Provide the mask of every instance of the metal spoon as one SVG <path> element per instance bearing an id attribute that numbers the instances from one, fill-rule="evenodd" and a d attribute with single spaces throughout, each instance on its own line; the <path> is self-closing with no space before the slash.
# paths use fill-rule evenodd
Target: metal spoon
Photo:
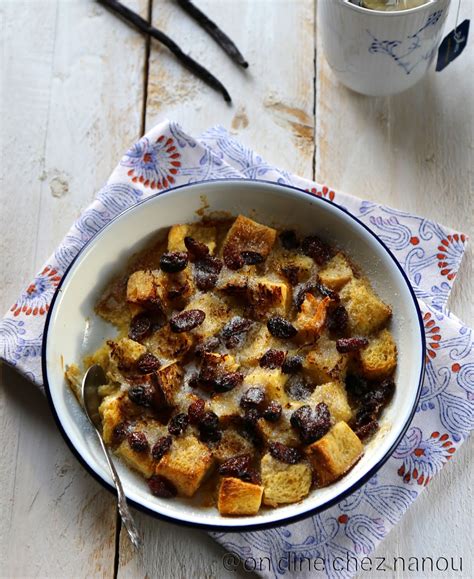
<path id="1" fill-rule="evenodd" d="M 141 547 L 143 543 L 135 523 L 128 506 L 122 484 L 108 449 L 105 444 L 102 438 L 101 433 L 102 426 L 98 410 L 101 400 L 97 389 L 108 382 L 103 368 L 100 365 L 96 364 L 88 368 L 82 380 L 81 397 L 81 402 L 86 414 L 96 433 L 101 446 L 104 452 L 110 472 L 116 488 L 118 497 L 117 502 L 118 511 L 132 543 L 137 549 Z"/>

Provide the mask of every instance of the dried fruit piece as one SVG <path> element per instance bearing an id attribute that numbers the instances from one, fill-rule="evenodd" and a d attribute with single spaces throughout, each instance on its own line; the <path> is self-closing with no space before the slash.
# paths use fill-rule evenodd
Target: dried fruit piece
<path id="1" fill-rule="evenodd" d="M 286 352 L 274 349 L 269 349 L 262 357 L 259 363 L 260 367 L 268 369 L 275 369 L 281 367 L 285 359 Z"/>
<path id="2" fill-rule="evenodd" d="M 243 251 L 242 253 L 241 251 L 241 256 L 244 262 L 244 264 L 249 265 L 256 265 L 261 263 L 264 261 L 264 257 L 259 253 L 254 251 Z"/>
<path id="3" fill-rule="evenodd" d="M 269 451 L 272 456 L 276 459 L 287 464 L 295 464 L 299 462 L 302 457 L 301 452 L 297 448 L 289 447 L 279 442 L 270 442 L 269 445 Z"/>
<path id="4" fill-rule="evenodd" d="M 336 341 L 336 348 L 339 353 L 348 353 L 357 351 L 367 346 L 369 342 L 368 343 L 368 339 L 359 337 L 353 337 L 349 338 L 341 338 Z"/>
<path id="5" fill-rule="evenodd" d="M 137 452 L 146 452 L 149 448 L 149 444 L 146 435 L 142 432 L 135 431 L 128 434 L 127 439 L 131 449 Z"/>
<path id="6" fill-rule="evenodd" d="M 260 474 L 257 470 L 253 468 L 249 468 L 246 472 L 242 474 L 241 479 L 242 480 L 249 483 L 257 485 L 261 485 L 261 478 Z"/>
<path id="7" fill-rule="evenodd" d="M 263 418 L 270 422 L 276 422 L 280 419 L 282 412 L 282 407 L 280 403 L 274 400 L 271 400 L 263 412 Z"/>
<path id="8" fill-rule="evenodd" d="M 209 249 L 206 244 L 196 240 L 192 237 L 186 236 L 184 239 L 185 246 L 189 253 L 189 257 L 192 262 L 203 259 L 209 255 Z"/>
<path id="9" fill-rule="evenodd" d="M 300 245 L 294 230 L 284 230 L 279 234 L 279 238 L 282 245 L 285 249 L 289 250 L 293 250 L 297 249 Z"/>
<path id="10" fill-rule="evenodd" d="M 383 409 L 391 399 L 395 390 L 395 382 L 391 379 L 387 379 L 382 382 L 374 386 L 364 394 L 360 398 L 359 408 L 356 414 L 354 424 L 355 430 L 367 425 L 376 420 L 380 415 Z"/>
<path id="11" fill-rule="evenodd" d="M 195 263 L 195 270 L 194 277 L 196 285 L 201 291 L 207 291 L 215 287 L 220 272 L 223 266 L 223 262 L 218 257 L 207 256 Z"/>
<path id="12" fill-rule="evenodd" d="M 139 341 L 151 334 L 152 326 L 150 317 L 146 314 L 141 313 L 132 318 L 130 325 L 128 336 L 131 339 L 135 341 Z"/>
<path id="13" fill-rule="evenodd" d="M 242 383 L 244 378 L 243 374 L 240 372 L 230 372 L 219 376 L 215 378 L 214 382 L 214 386 L 217 392 L 227 392 L 233 389 L 238 385 Z"/>
<path id="14" fill-rule="evenodd" d="M 200 436 L 201 441 L 206 442 L 218 442 L 222 436 L 222 433 L 219 429 L 219 418 L 215 413 L 211 411 L 206 411 L 203 415 L 198 425 L 199 426 Z"/>
<path id="15" fill-rule="evenodd" d="M 176 273 L 181 271 L 185 269 L 188 263 L 188 256 L 186 252 L 166 252 L 161 256 L 160 261 L 160 266 L 161 270 L 167 273 Z"/>
<path id="16" fill-rule="evenodd" d="M 362 440 L 366 440 L 367 439 L 377 432 L 379 428 L 379 424 L 377 420 L 373 420 L 362 426 L 355 426 L 354 431 L 357 436 Z"/>
<path id="17" fill-rule="evenodd" d="M 291 356 L 287 356 L 283 363 L 282 368 L 282 372 L 285 374 L 293 374 L 297 372 L 302 369 L 303 363 L 303 357 L 298 355 Z"/>
<path id="18" fill-rule="evenodd" d="M 285 391 L 292 399 L 297 400 L 303 400 L 309 397 L 315 389 L 315 385 L 308 381 L 308 379 L 301 375 L 296 374 L 291 376 L 288 380 L 285 385 Z"/>
<path id="19" fill-rule="evenodd" d="M 230 349 L 234 348 L 240 345 L 246 334 L 253 325 L 253 321 L 239 316 L 235 316 L 228 322 L 225 325 L 220 332 L 220 335 L 223 339 L 226 347 Z"/>
<path id="20" fill-rule="evenodd" d="M 349 395 L 353 397 L 356 401 L 359 400 L 369 391 L 370 387 L 369 383 L 363 378 L 359 376 L 351 374 L 347 374 L 345 382 L 346 389 Z"/>
<path id="21" fill-rule="evenodd" d="M 175 486 L 169 480 L 164 477 L 160 475 L 153 475 L 148 481 L 148 485 L 153 495 L 162 498 L 171 498 L 177 496 L 177 490 Z"/>
<path id="22" fill-rule="evenodd" d="M 204 353 L 208 352 L 212 352 L 218 349 L 220 342 L 219 338 L 213 336 L 208 338 L 202 342 L 197 345 L 195 349 L 195 354 L 198 358 L 202 357 Z"/>
<path id="23" fill-rule="evenodd" d="M 149 384 L 136 384 L 128 389 L 128 398 L 134 403 L 140 406 L 146 407 L 150 407 L 153 402 L 154 392 L 152 388 Z"/>
<path id="24" fill-rule="evenodd" d="M 131 424 L 127 421 L 122 421 L 114 427 L 112 434 L 112 444 L 117 445 L 121 443 L 127 436 L 131 429 Z"/>
<path id="25" fill-rule="evenodd" d="M 187 310 L 174 315 L 170 319 L 170 327 L 173 332 L 178 333 L 186 332 L 191 330 L 197 327 L 203 323 L 206 316 L 205 312 L 196 308 L 191 310 Z"/>
<path id="26" fill-rule="evenodd" d="M 233 456 L 222 463 L 219 467 L 218 471 L 220 475 L 233 477 L 240 478 L 249 470 L 252 458 L 250 454 L 243 454 L 241 455 Z"/>
<path id="27" fill-rule="evenodd" d="M 245 265 L 244 259 L 241 254 L 234 250 L 230 250 L 229 248 L 225 248 L 223 256 L 225 265 L 230 269 L 235 271 L 241 268 Z"/>
<path id="28" fill-rule="evenodd" d="M 329 308 L 327 312 L 326 323 L 328 329 L 331 334 L 338 336 L 344 335 L 347 332 L 349 320 L 348 314 L 346 309 L 342 304 L 334 308 Z"/>
<path id="29" fill-rule="evenodd" d="M 310 257 L 320 266 L 324 265 L 331 257 L 331 251 L 330 247 L 317 236 L 309 236 L 303 239 L 302 245 L 302 249 L 304 254 Z"/>
<path id="30" fill-rule="evenodd" d="M 189 423 L 189 419 L 187 414 L 183 413 L 180 413 L 172 417 L 168 425 L 168 430 L 170 434 L 177 436 L 183 433 L 186 429 Z"/>
<path id="31" fill-rule="evenodd" d="M 159 438 L 152 448 L 152 455 L 155 460 L 159 460 L 168 452 L 172 445 L 172 436 L 164 436 Z"/>
<path id="32" fill-rule="evenodd" d="M 329 409 L 325 403 L 321 402 L 316 407 L 314 413 L 308 405 L 302 406 L 293 413 L 290 419 L 291 425 L 298 430 L 301 440 L 306 444 L 310 444 L 323 436 L 329 431 L 331 424 Z"/>
<path id="33" fill-rule="evenodd" d="M 265 395 L 264 391 L 260 388 L 256 387 L 250 387 L 241 398 L 240 402 L 240 406 L 245 409 L 253 408 L 258 409 L 264 403 L 265 399 Z"/>
<path id="34" fill-rule="evenodd" d="M 154 372 L 160 368 L 161 364 L 159 360 L 154 355 L 149 352 L 147 352 L 140 357 L 137 363 L 137 367 L 139 371 L 145 374 L 149 373 Z"/>
<path id="35" fill-rule="evenodd" d="M 205 401 L 202 399 L 196 399 L 188 408 L 188 412 L 189 422 L 194 425 L 199 424 L 203 419 L 205 412 Z"/>
<path id="36" fill-rule="evenodd" d="M 291 323 L 280 316 L 274 316 L 267 321 L 267 327 L 270 333 L 275 337 L 282 339 L 288 339 L 292 338 L 297 335 L 297 330 Z"/>

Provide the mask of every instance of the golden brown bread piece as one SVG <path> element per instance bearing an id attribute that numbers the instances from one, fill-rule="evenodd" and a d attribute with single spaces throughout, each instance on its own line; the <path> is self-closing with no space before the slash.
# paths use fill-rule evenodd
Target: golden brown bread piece
<path id="1" fill-rule="evenodd" d="M 319 486 L 325 486 L 337 480 L 353 467 L 363 454 L 364 448 L 362 443 L 346 422 L 340 421 L 334 425 L 328 433 L 319 440 L 305 448 L 305 452 L 313 467 L 317 480 Z"/>
<path id="2" fill-rule="evenodd" d="M 354 277 L 352 269 L 348 261 L 342 253 L 337 253 L 323 268 L 318 271 L 318 277 L 323 285 L 335 291 L 338 291 Z"/>
<path id="3" fill-rule="evenodd" d="M 397 348 L 391 332 L 385 329 L 369 340 L 368 346 L 360 351 L 360 361 L 361 373 L 366 377 L 370 379 L 382 379 L 391 375 L 395 370 L 397 363 Z"/>
<path id="4" fill-rule="evenodd" d="M 301 307 L 300 311 L 297 315 L 294 325 L 298 330 L 298 334 L 297 338 L 299 342 L 304 344 L 316 341 L 321 333 L 325 323 L 327 309 L 331 301 L 329 297 L 319 299 L 307 292 Z"/>
<path id="5" fill-rule="evenodd" d="M 186 251 L 184 240 L 185 237 L 191 237 L 197 241 L 206 244 L 212 255 L 215 251 L 216 247 L 217 231 L 215 226 L 196 223 L 193 224 L 180 224 L 172 226 L 168 234 L 168 251 L 173 252 L 179 251 L 180 252 Z"/>
<path id="6" fill-rule="evenodd" d="M 240 214 L 236 219 L 228 232 L 223 245 L 223 252 L 224 258 L 226 255 L 239 254 L 244 251 L 250 251 L 255 252 L 266 258 L 269 254 L 274 244 L 277 234 L 276 230 L 256 222 Z"/>
<path id="7" fill-rule="evenodd" d="M 208 447 L 197 439 L 194 435 L 188 435 L 174 438 L 172 447 L 158 463 L 155 469 L 155 474 L 163 476 L 173 483 L 177 490 L 179 495 L 189 497 L 193 496 L 201 484 L 203 479 L 213 464 L 213 459 L 212 454 Z"/>
<path id="8" fill-rule="evenodd" d="M 107 343 L 110 348 L 111 357 L 116 360 L 119 369 L 131 369 L 146 352 L 147 348 L 140 343 L 125 337 L 116 341 L 110 340 Z"/>
<path id="9" fill-rule="evenodd" d="M 242 390 L 243 394 L 249 387 L 257 386 L 262 388 L 265 392 L 268 400 L 276 400 L 282 405 L 286 404 L 289 400 L 284 388 L 289 376 L 282 373 L 280 369 L 267 369 L 258 367 L 253 370 L 245 377 Z"/>
<path id="10" fill-rule="evenodd" d="M 340 295 L 343 304 L 346 308 L 349 318 L 349 327 L 352 334 L 369 335 L 379 329 L 388 322 L 392 314 L 392 308 L 379 299 L 368 283 L 360 279 L 353 279 L 342 288 Z"/>
<path id="11" fill-rule="evenodd" d="M 276 507 L 281 504 L 287 504 L 294 503 L 299 501 L 308 495 L 312 482 L 312 477 L 311 468 L 304 461 L 296 464 L 288 464 L 278 461 L 269 454 L 265 454 L 261 463 L 261 473 L 264 490 L 263 503 L 267 505 Z"/>
<path id="12" fill-rule="evenodd" d="M 344 384 L 340 382 L 331 382 L 317 386 L 307 402 L 313 407 L 317 405 L 318 403 L 323 402 L 328 406 L 331 416 L 336 422 L 342 420 L 349 423 L 353 413 L 347 399 L 347 395 Z"/>
<path id="13" fill-rule="evenodd" d="M 303 365 L 305 371 L 316 384 L 323 384 L 328 382 L 337 381 L 343 382 L 344 380 L 347 368 L 347 354 L 342 354 L 337 351 L 335 341 L 329 339 L 327 335 L 323 334 L 308 353 Z"/>
<path id="14" fill-rule="evenodd" d="M 253 515 L 257 514 L 261 504 L 263 492 L 263 486 L 243 481 L 237 478 L 227 477 L 222 479 L 219 487 L 217 507 L 221 515 L 228 515 L 232 516 L 243 515 Z"/>

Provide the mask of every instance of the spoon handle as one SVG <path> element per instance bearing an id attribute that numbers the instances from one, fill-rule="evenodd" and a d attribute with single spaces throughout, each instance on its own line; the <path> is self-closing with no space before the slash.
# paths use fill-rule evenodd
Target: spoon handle
<path id="1" fill-rule="evenodd" d="M 117 502 L 118 511 L 132 543 L 137 549 L 141 547 L 143 543 L 132 515 L 129 509 L 121 481 L 107 447 L 104 442 L 98 430 L 95 428 L 98 439 L 105 455 L 117 492 L 118 497 Z"/>

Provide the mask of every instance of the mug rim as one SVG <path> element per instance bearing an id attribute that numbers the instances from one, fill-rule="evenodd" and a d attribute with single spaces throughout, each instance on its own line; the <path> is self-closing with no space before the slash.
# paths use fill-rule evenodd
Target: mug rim
<path id="1" fill-rule="evenodd" d="M 348 0 L 336 0 L 340 4 L 356 11 L 362 14 L 371 14 L 375 16 L 384 17 L 391 17 L 408 15 L 420 12 L 430 6 L 434 6 L 440 2 L 440 0 L 428 0 L 425 4 L 404 10 L 379 10 L 366 8 L 352 3 Z"/>

